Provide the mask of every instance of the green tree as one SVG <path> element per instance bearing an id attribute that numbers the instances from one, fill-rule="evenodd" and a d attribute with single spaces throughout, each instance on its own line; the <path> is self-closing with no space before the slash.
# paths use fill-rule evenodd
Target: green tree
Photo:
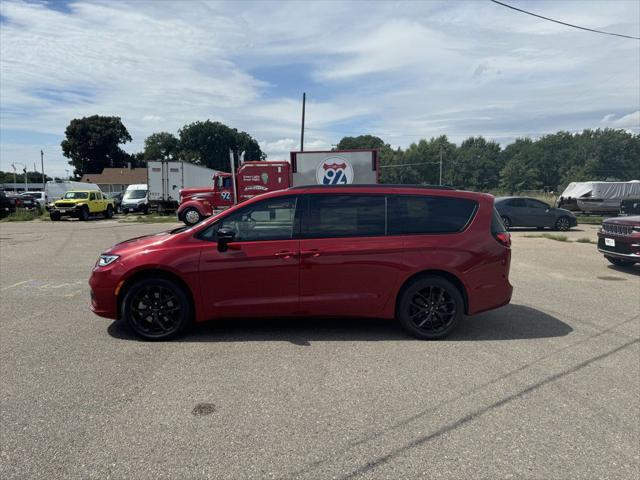
<path id="1" fill-rule="evenodd" d="M 496 143 L 491 141 L 487 142 L 483 137 L 470 137 L 462 142 L 461 146 L 456 149 L 455 159 L 452 164 L 447 164 L 447 182 L 456 187 L 481 191 L 487 191 L 495 188 L 499 185 L 500 177 L 500 172 L 504 165 L 502 161 L 500 146 Z"/>
<path id="2" fill-rule="evenodd" d="M 536 169 L 535 165 L 537 154 L 538 156 L 536 145 L 531 139 L 526 138 L 524 139 L 517 139 L 514 143 L 507 146 L 502 153 L 502 160 L 505 164 L 500 173 L 500 187 L 512 194 L 525 190 L 541 188 L 542 184 L 540 180 L 540 172 Z"/>
<path id="3" fill-rule="evenodd" d="M 151 135 L 145 139 L 143 155 L 144 160 L 174 160 L 177 158 L 179 150 L 179 139 L 174 135 L 167 132 L 159 132 Z"/>
<path id="4" fill-rule="evenodd" d="M 402 149 L 394 150 L 379 137 L 371 135 L 361 135 L 354 137 L 343 137 L 336 146 L 336 150 L 373 149 L 377 149 L 379 155 L 380 183 L 402 183 L 403 179 L 403 175 L 413 178 L 413 172 L 397 170 L 404 167 L 396 167 L 402 163 Z"/>
<path id="5" fill-rule="evenodd" d="M 229 149 L 245 151 L 245 160 L 263 160 L 267 157 L 261 150 L 257 141 L 245 132 L 239 132 L 219 122 L 214 122 L 207 120 L 203 122 L 199 121 L 186 125 L 179 131 L 180 145 L 180 157 L 185 160 L 214 169 L 227 171 L 229 167 Z"/>
<path id="6" fill-rule="evenodd" d="M 42 173 L 34 171 L 27 171 L 27 183 L 42 183 Z M 14 175 L 13 171 L 8 172 L 0 171 L 0 184 L 5 183 L 14 183 Z M 16 183 L 20 184 L 24 183 L 24 173 L 20 173 L 16 172 Z M 49 181 L 53 179 L 45 174 L 45 181 Z"/>
<path id="7" fill-rule="evenodd" d="M 111 117 L 94 115 L 77 119 L 73 119 L 65 130 L 65 139 L 61 144 L 64 156 L 70 159 L 69 164 L 74 167 L 74 176 L 79 177 L 85 173 L 100 173 L 106 167 L 123 167 L 131 158 L 129 154 L 121 149 L 120 145 L 133 140 L 119 117 Z"/>
<path id="8" fill-rule="evenodd" d="M 381 149 L 388 147 L 382 139 L 376 136 L 370 135 L 361 135 L 356 137 L 343 137 L 337 145 L 337 150 L 369 149 Z"/>

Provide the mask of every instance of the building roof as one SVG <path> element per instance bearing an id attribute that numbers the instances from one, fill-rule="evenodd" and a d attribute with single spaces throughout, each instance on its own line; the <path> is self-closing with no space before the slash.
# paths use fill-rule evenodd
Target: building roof
<path id="1" fill-rule="evenodd" d="M 101 174 L 84 174 L 82 177 L 81 182 L 100 184 L 124 184 L 128 185 L 133 184 L 143 184 L 147 182 L 147 168 L 133 168 L 131 169 L 124 167 L 122 168 L 104 168 Z"/>

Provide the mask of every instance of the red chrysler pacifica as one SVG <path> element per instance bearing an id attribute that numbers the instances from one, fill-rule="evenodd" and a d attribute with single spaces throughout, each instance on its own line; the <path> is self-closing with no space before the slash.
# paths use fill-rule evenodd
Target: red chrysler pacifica
<path id="1" fill-rule="evenodd" d="M 513 291 L 508 279 L 510 263 L 510 238 L 494 208 L 492 195 L 433 187 L 376 185 L 372 186 L 320 186 L 298 187 L 260 195 L 195 225 L 119 243 L 101 255 L 90 277 L 92 309 L 98 315 L 127 322 L 136 334 L 146 339 L 164 339 L 182 332 L 192 321 L 201 322 L 215 318 L 304 316 L 323 317 L 373 317 L 397 319 L 410 334 L 421 339 L 440 339 L 451 332 L 464 314 L 471 315 L 507 304 Z"/>

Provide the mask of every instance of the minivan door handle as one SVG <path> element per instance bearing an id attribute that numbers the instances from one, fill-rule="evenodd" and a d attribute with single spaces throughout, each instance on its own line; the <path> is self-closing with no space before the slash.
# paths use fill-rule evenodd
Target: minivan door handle
<path id="1" fill-rule="evenodd" d="M 296 252 L 288 251 L 282 251 L 274 254 L 275 256 L 279 258 L 288 259 L 292 257 L 296 256 Z"/>
<path id="2" fill-rule="evenodd" d="M 317 249 L 310 249 L 312 250 L 302 251 L 301 250 L 301 254 L 302 256 L 311 257 L 318 257 L 321 255 L 321 251 Z"/>

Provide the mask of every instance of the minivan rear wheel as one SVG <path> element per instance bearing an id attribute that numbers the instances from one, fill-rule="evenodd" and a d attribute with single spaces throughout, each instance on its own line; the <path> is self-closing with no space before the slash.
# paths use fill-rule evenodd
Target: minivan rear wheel
<path id="1" fill-rule="evenodd" d="M 188 295 L 181 286 L 167 279 L 161 278 L 144 278 L 136 282 L 127 289 L 121 305 L 121 318 L 129 325 L 136 335 L 147 340 L 164 340 L 175 336 L 182 332 L 190 322 L 192 311 L 191 303 Z"/>
<path id="2" fill-rule="evenodd" d="M 444 338 L 455 328 L 464 312 L 464 301 L 461 293 L 456 286 L 447 280 L 437 275 L 425 275 L 412 280 L 403 290 L 399 299 L 397 307 L 397 317 L 404 329 L 413 336 L 420 339 L 433 340 Z"/>

